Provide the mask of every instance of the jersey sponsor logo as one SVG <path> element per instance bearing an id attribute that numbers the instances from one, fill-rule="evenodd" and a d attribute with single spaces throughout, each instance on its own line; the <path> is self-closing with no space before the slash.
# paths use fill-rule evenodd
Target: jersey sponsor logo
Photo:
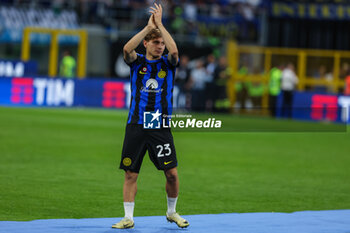
<path id="1" fill-rule="evenodd" d="M 174 161 L 170 161 L 168 162 L 164 162 L 164 165 L 167 165 L 173 162 Z"/>
<path id="2" fill-rule="evenodd" d="M 146 88 L 153 90 L 151 89 L 157 89 L 158 87 L 158 83 L 156 79 L 150 79 L 148 80 L 147 80 L 146 84 Z"/>
<path id="3" fill-rule="evenodd" d="M 123 165 L 126 166 L 130 166 L 132 162 L 132 160 L 128 157 L 127 157 L 123 159 Z"/>
<path id="4" fill-rule="evenodd" d="M 156 89 L 160 86 L 159 85 L 156 79 L 150 78 L 152 79 L 147 80 L 147 81 L 144 87 L 141 88 L 141 91 L 144 92 L 152 92 L 157 93 L 162 92 L 163 89 Z"/>
<path id="5" fill-rule="evenodd" d="M 160 129 L 161 125 L 161 112 L 160 114 L 158 109 L 156 112 L 144 112 L 144 117 L 143 128 L 146 129 Z"/>
<path id="6" fill-rule="evenodd" d="M 164 71 L 162 70 L 158 72 L 158 76 L 159 78 L 163 78 L 168 74 Z"/>
<path id="7" fill-rule="evenodd" d="M 143 75 L 147 73 L 147 67 L 142 67 L 142 68 L 139 72 L 139 74 L 143 74 Z"/>

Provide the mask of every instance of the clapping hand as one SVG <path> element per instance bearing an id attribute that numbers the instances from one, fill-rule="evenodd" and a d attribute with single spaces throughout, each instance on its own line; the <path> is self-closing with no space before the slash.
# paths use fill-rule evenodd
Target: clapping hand
<path id="1" fill-rule="evenodd" d="M 148 24 L 147 26 L 151 29 L 155 29 L 156 27 L 155 23 L 154 22 L 154 15 L 152 14 L 149 19 Z"/>
<path id="2" fill-rule="evenodd" d="M 152 15 L 153 16 L 155 25 L 158 27 L 162 25 L 162 7 L 159 3 L 159 5 L 155 3 L 154 6 L 155 7 L 150 7 L 150 11 L 149 11 Z"/>

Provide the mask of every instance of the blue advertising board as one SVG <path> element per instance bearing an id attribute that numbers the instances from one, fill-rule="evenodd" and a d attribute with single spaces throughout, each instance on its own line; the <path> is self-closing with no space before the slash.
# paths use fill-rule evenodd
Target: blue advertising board
<path id="1" fill-rule="evenodd" d="M 130 101 L 130 80 L 120 79 L 58 79 L 39 77 L 34 78 L 30 77 L 20 78 L 14 77 L 12 78 L 0 78 L 0 105 L 13 106 L 36 106 L 59 107 L 100 107 L 105 108 L 128 109 Z M 343 123 L 345 122 L 350 123 L 350 96 L 346 96 L 305 92 L 294 92 L 291 117 L 294 119 L 317 121 L 326 121 Z M 280 95 L 278 101 L 278 115 L 283 117 L 283 95 Z M 174 87 L 174 101 L 173 106 L 177 108 L 177 102 L 178 88 Z"/>
<path id="2" fill-rule="evenodd" d="M 129 89 L 129 83 L 123 80 L 113 81 L 115 80 L 99 79 L 85 79 L 87 80 L 69 79 L 37 78 L 26 77 L 24 78 L 0 78 L 0 105 L 31 106 L 63 106 L 67 107 L 76 106 L 97 107 L 114 108 L 127 108 L 128 106 L 130 96 Z"/>
<path id="3" fill-rule="evenodd" d="M 8 60 L 0 59 L 0 77 L 16 77 L 33 76 L 37 75 L 37 71 L 38 67 L 36 62 L 34 61 L 29 61 L 25 62 L 20 60 Z"/>
<path id="4" fill-rule="evenodd" d="M 296 119 L 303 120 L 320 121 L 324 121 L 344 123 L 350 123 L 349 113 L 350 107 L 350 96 L 346 96 L 330 94 L 326 94 L 310 92 L 303 92 L 295 91 L 293 94 L 293 98 L 291 110 L 291 118 Z M 283 94 L 281 94 L 278 99 L 277 110 L 277 116 L 282 117 L 287 117 L 286 112 L 286 106 L 283 106 Z"/>

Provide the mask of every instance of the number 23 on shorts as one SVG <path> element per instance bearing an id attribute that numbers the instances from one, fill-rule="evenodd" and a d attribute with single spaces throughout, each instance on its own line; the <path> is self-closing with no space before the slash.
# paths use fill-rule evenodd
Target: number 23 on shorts
<path id="1" fill-rule="evenodd" d="M 156 147 L 158 150 L 157 158 L 158 157 L 160 157 L 158 158 L 171 155 L 172 149 L 171 151 L 170 145 L 168 142 L 167 144 L 161 145 L 161 144 L 156 146 Z"/>

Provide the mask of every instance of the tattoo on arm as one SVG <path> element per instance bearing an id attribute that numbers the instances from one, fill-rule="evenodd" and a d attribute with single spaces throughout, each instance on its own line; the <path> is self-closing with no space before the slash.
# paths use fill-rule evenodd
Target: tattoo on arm
<path id="1" fill-rule="evenodd" d="M 132 53 L 124 53 L 124 58 L 127 63 L 131 63 L 136 60 L 137 56 L 135 51 L 130 52 Z"/>
<path id="2" fill-rule="evenodd" d="M 176 66 L 178 62 L 178 57 L 177 56 L 173 56 L 170 54 L 169 53 L 168 58 L 169 62 L 174 66 Z"/>

